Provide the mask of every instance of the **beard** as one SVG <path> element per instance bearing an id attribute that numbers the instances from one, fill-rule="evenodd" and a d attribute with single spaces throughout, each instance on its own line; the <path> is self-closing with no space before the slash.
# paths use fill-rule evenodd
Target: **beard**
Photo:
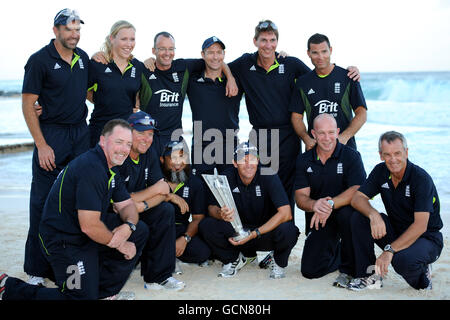
<path id="1" fill-rule="evenodd" d="M 188 164 L 182 171 L 178 172 L 173 171 L 169 169 L 164 166 L 163 171 L 163 173 L 166 179 L 171 182 L 179 184 L 180 183 L 186 183 L 189 178 L 190 174 L 190 167 Z"/>

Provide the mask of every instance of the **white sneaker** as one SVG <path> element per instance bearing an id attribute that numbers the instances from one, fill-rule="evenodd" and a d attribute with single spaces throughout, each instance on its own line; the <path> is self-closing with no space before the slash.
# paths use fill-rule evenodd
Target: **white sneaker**
<path id="1" fill-rule="evenodd" d="M 169 278 L 162 282 L 158 284 L 159 283 L 145 283 L 144 288 L 150 290 L 159 290 L 164 289 L 168 290 L 177 291 L 181 290 L 185 287 L 185 283 L 176 279 L 172 277 L 169 277 Z"/>
<path id="2" fill-rule="evenodd" d="M 122 291 L 124 292 L 119 292 L 118 294 L 102 299 L 103 300 L 135 300 L 135 294 L 134 292 L 126 291 Z"/>
<path id="3" fill-rule="evenodd" d="M 236 275 L 238 271 L 246 265 L 252 262 L 257 258 L 255 257 L 249 257 L 251 258 L 244 257 L 242 253 L 239 253 L 239 255 L 236 261 L 223 265 L 222 271 L 217 275 L 220 277 L 232 277 Z"/>
<path id="4" fill-rule="evenodd" d="M 33 276 L 29 276 L 27 283 L 31 285 L 41 286 L 45 286 L 45 281 L 43 277 Z"/>
<path id="5" fill-rule="evenodd" d="M 270 263 L 269 267 L 271 271 L 269 277 L 273 279 L 276 279 L 285 278 L 285 272 L 283 267 L 278 266 L 274 258 Z"/>
<path id="6" fill-rule="evenodd" d="M 429 283 L 427 287 L 427 288 L 424 289 L 428 290 L 432 290 L 432 264 L 429 264 L 427 268 L 427 272 L 426 275 L 429 281 Z"/>
<path id="7" fill-rule="evenodd" d="M 174 273 L 178 275 L 184 274 L 183 273 L 183 271 L 181 267 L 181 261 L 178 259 L 176 259 L 176 263 Z"/>
<path id="8" fill-rule="evenodd" d="M 1 275 L 0 273 L 0 300 L 2 300 L 2 297 L 5 291 L 5 286 L 7 278 L 8 280 L 8 275 L 6 273 L 2 273 Z"/>
<path id="9" fill-rule="evenodd" d="M 362 278 L 353 278 L 349 283 L 346 288 L 353 291 L 359 291 L 367 289 L 381 289 L 383 286 L 383 281 L 382 277 L 376 274 L 375 274 L 370 275 L 370 276 Z"/>

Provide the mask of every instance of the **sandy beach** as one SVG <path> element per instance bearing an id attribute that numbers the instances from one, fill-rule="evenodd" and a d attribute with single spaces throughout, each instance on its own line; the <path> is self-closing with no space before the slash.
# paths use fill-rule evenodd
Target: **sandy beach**
<path id="1" fill-rule="evenodd" d="M 216 277 L 221 268 L 221 262 L 215 261 L 212 265 L 205 267 L 182 263 L 183 274 L 175 276 L 186 283 L 185 289 L 179 292 L 157 291 L 149 291 L 145 289 L 139 270 L 134 270 L 123 290 L 135 292 L 137 300 L 311 300 L 450 300 L 450 255 L 448 234 L 444 232 L 445 246 L 440 258 L 433 266 L 433 291 L 413 290 L 391 267 L 388 275 L 384 281 L 384 287 L 379 290 L 367 290 L 359 293 L 340 288 L 336 288 L 331 285 L 337 275 L 337 271 L 318 280 L 309 280 L 303 277 L 300 272 L 301 257 L 305 236 L 302 232 L 289 260 L 289 264 L 286 270 L 286 278 L 277 280 L 269 279 L 269 270 L 260 269 L 256 262 L 243 268 L 235 277 L 227 279 Z M 29 192 L 17 187 L 6 187 L 3 182 L 0 191 L 0 244 L 0 272 L 6 272 L 12 276 L 27 279 L 23 269 L 24 248 L 28 229 L 28 210 Z M 296 209 L 296 222 L 301 230 L 304 230 L 303 212 Z M 14 160 L 27 162 L 28 156 L 23 157 Z M 445 224 L 445 220 L 446 212 L 441 212 Z M 259 253 L 258 258 L 262 259 L 265 254 Z M 5 158 L 1 158 L 0 164 L 4 164 Z"/>

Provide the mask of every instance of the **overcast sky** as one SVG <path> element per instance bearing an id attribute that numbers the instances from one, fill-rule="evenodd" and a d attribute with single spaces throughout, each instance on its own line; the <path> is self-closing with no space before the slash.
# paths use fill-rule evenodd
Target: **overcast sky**
<path id="1" fill-rule="evenodd" d="M 200 56 L 201 44 L 208 36 L 216 35 L 226 44 L 226 62 L 231 61 L 246 52 L 256 51 L 252 41 L 254 28 L 260 19 L 271 19 L 276 23 L 280 31 L 279 48 L 299 58 L 311 67 L 310 61 L 306 54 L 306 44 L 308 37 L 317 32 L 326 34 L 330 39 L 333 50 L 332 61 L 342 66 L 355 65 L 363 72 L 404 71 L 450 71 L 450 1 L 446 0 L 397 0 L 355 1 L 351 0 L 293 1 L 280 0 L 276 1 L 233 0 L 223 1 L 206 0 L 126 1 L 80 0 L 76 1 L 46 0 L 35 1 L 14 0 L 3 2 L 0 14 L 0 24 L 3 36 L 0 54 L 0 80 L 23 79 L 23 67 L 30 55 L 48 43 L 53 36 L 52 28 L 54 15 L 61 9 L 67 7 L 78 10 L 85 23 L 82 28 L 79 46 L 90 55 L 99 50 L 113 23 L 121 19 L 130 21 L 137 28 L 135 54 L 138 59 L 143 60 L 151 55 L 153 36 L 160 31 L 169 31 L 176 38 L 176 57 L 191 58 Z"/>

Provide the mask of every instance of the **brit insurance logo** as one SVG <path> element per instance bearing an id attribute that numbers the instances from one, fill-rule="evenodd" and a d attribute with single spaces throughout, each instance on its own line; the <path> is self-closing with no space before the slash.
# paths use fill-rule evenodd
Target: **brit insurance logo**
<path id="1" fill-rule="evenodd" d="M 319 112 L 319 114 L 326 113 L 332 114 L 332 115 L 336 117 L 337 116 L 338 108 L 339 104 L 335 102 L 331 102 L 327 100 L 319 100 L 314 106 L 318 108 Z"/>
<path id="2" fill-rule="evenodd" d="M 156 92 L 155 91 L 155 95 L 160 95 L 160 107 L 178 107 L 179 105 L 179 96 L 180 94 L 176 92 L 170 92 L 172 91 L 165 89 L 163 89 Z"/>

